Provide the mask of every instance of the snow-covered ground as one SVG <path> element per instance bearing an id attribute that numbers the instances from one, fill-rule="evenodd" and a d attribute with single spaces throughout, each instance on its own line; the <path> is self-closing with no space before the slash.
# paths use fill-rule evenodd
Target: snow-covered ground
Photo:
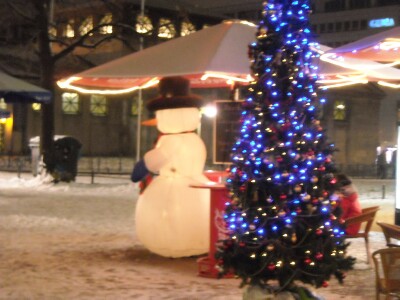
<path id="1" fill-rule="evenodd" d="M 96 177 L 96 184 L 90 184 L 91 178 L 79 176 L 76 182 L 54 184 L 39 177 L 35 178 L 25 172 L 19 179 L 15 173 L 0 172 L 0 300 L 14 300 L 35 299 L 45 300 L 68 299 L 192 299 L 242 299 L 242 293 L 237 279 L 216 279 L 199 277 L 196 257 L 174 259 L 164 258 L 148 252 L 135 237 L 134 212 L 138 191 L 135 185 L 130 182 L 128 177 Z M 365 250 L 363 241 L 354 240 L 349 250 L 350 254 L 357 257 L 360 262 L 354 271 L 349 272 L 346 286 L 339 286 L 333 278 L 329 288 L 317 291 L 327 299 L 373 299 L 374 291 L 374 279 L 372 269 L 365 264 Z M 378 205 L 382 206 L 376 219 L 392 223 L 394 218 L 394 180 L 359 179 L 355 180 L 363 207 Z M 381 232 L 372 232 L 372 250 L 384 247 L 384 240 Z M 372 230 L 379 230 L 376 226 Z"/>

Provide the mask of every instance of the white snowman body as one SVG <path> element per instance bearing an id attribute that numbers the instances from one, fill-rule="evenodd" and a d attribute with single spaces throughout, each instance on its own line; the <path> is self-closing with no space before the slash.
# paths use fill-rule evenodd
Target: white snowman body
<path id="1" fill-rule="evenodd" d="M 159 139 L 154 149 L 147 152 L 144 156 L 145 165 L 151 172 L 159 174 L 148 186 L 138 200 L 136 208 L 136 232 L 139 239 L 144 246 L 152 252 L 167 257 L 183 257 L 204 254 L 209 250 L 210 214 L 210 193 L 208 189 L 192 188 L 191 184 L 205 183 L 209 180 L 203 175 L 206 157 L 206 149 L 202 140 L 195 132 L 200 122 L 200 113 L 197 107 L 184 108 L 163 109 L 156 111 L 157 127 L 163 135 Z"/>

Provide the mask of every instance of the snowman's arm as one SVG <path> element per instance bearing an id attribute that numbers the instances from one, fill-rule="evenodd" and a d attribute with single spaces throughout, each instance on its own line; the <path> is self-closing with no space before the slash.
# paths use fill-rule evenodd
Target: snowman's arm
<path id="1" fill-rule="evenodd" d="M 158 173 L 161 168 L 166 164 L 167 164 L 170 159 L 168 155 L 162 149 L 158 148 L 157 148 L 147 152 L 144 156 L 144 162 L 147 169 L 154 173 Z"/>
<path id="2" fill-rule="evenodd" d="M 150 172 L 147 168 L 143 159 L 141 160 L 139 160 L 135 165 L 131 174 L 131 178 L 132 182 L 138 182 L 143 179 L 146 175 L 150 173 Z"/>
<path id="3" fill-rule="evenodd" d="M 147 169 L 154 173 L 158 173 L 162 167 L 169 163 L 176 154 L 178 146 L 180 142 L 180 138 L 170 138 L 161 140 L 157 147 L 147 152 L 144 156 L 144 161 Z"/>

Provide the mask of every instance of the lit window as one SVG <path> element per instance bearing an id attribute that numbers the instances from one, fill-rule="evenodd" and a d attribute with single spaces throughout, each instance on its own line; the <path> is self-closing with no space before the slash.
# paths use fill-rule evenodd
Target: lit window
<path id="1" fill-rule="evenodd" d="M 35 111 L 40 111 L 41 108 L 41 104 L 39 103 L 32 103 L 32 110 Z"/>
<path id="2" fill-rule="evenodd" d="M 2 110 L 6 110 L 7 108 L 7 104 L 5 102 L 4 98 L 0 98 L 0 109 Z"/>
<path id="3" fill-rule="evenodd" d="M 161 17 L 160 22 L 158 37 L 163 38 L 173 38 L 176 34 L 175 26 L 174 25 L 171 21 L 170 19 L 162 18 Z"/>
<path id="4" fill-rule="evenodd" d="M 103 95 L 91 95 L 90 100 L 90 111 L 92 115 L 97 116 L 105 116 L 107 113 L 107 101 L 105 96 Z"/>
<path id="5" fill-rule="evenodd" d="M 66 114 L 77 114 L 79 111 L 79 95 L 76 93 L 63 93 L 62 96 L 62 111 Z"/>
<path id="6" fill-rule="evenodd" d="M 131 110 L 131 115 L 133 116 L 137 116 L 138 114 L 138 104 L 137 97 L 135 97 L 133 103 L 132 101 Z"/>
<path id="7" fill-rule="evenodd" d="M 68 24 L 66 24 L 64 29 L 63 32 L 63 36 L 69 38 L 73 38 L 75 36 L 74 27 L 74 20 L 72 19 L 70 20 L 69 20 Z"/>
<path id="8" fill-rule="evenodd" d="M 93 17 L 91 16 L 89 16 L 82 22 L 79 28 L 79 32 L 81 36 L 85 35 L 86 34 L 91 30 L 93 29 Z"/>
<path id="9" fill-rule="evenodd" d="M 99 32 L 102 34 L 111 34 L 113 32 L 113 28 L 112 25 L 108 25 L 106 26 L 100 27 Z M 112 14 L 110 13 L 108 14 L 107 14 L 100 20 L 99 24 L 107 24 L 112 23 Z"/>
<path id="10" fill-rule="evenodd" d="M 334 116 L 334 120 L 341 121 L 346 120 L 346 107 L 345 102 L 340 100 L 336 100 L 334 103 L 334 110 L 333 114 Z"/>
<path id="11" fill-rule="evenodd" d="M 50 26 L 48 30 L 49 35 L 52 39 L 53 38 L 57 37 L 57 28 L 54 26 Z"/>
<path id="12" fill-rule="evenodd" d="M 130 113 L 131 111 L 131 116 L 137 116 L 139 111 L 139 101 L 141 102 L 141 112 L 143 115 L 143 101 L 138 99 L 140 98 L 139 97 L 138 93 L 134 93 L 136 94 L 133 94 L 133 98 L 132 99 Z"/>
<path id="13" fill-rule="evenodd" d="M 190 34 L 195 32 L 196 31 L 195 27 L 192 23 L 188 22 L 183 22 L 181 26 L 181 36 L 186 36 Z"/>
<path id="14" fill-rule="evenodd" d="M 152 29 L 153 31 L 153 26 L 151 21 L 149 17 L 144 15 L 145 16 L 139 15 L 136 20 L 136 32 L 143 34 L 151 34 Z"/>

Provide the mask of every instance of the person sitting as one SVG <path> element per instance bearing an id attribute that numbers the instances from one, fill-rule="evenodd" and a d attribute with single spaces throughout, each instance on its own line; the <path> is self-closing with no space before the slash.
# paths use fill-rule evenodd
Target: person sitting
<path id="1" fill-rule="evenodd" d="M 359 201 L 358 193 L 350 178 L 343 174 L 338 174 L 334 177 L 336 177 L 337 185 L 337 189 L 339 194 L 340 202 L 340 207 L 342 211 L 342 215 L 341 217 L 345 220 L 351 217 L 357 216 L 361 214 L 362 210 L 361 205 Z M 361 223 L 355 224 L 349 225 L 346 229 L 346 235 L 353 235 L 357 233 L 360 229 Z"/>

